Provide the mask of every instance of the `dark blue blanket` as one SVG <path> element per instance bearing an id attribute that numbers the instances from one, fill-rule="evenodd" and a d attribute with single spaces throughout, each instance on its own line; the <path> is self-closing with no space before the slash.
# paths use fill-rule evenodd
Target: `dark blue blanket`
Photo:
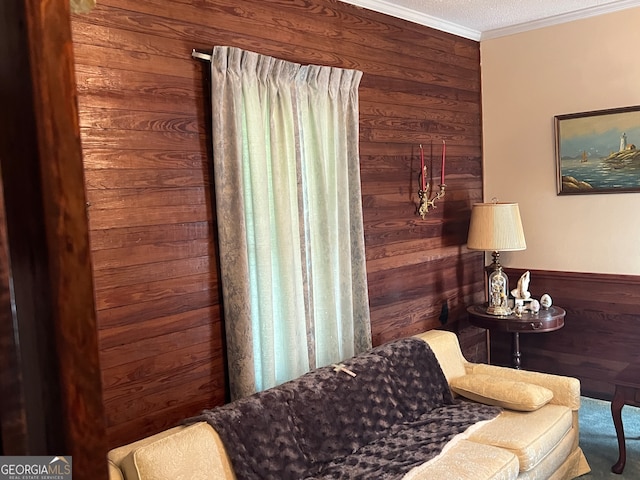
<path id="1" fill-rule="evenodd" d="M 464 401 L 454 401 L 441 368 L 427 343 L 414 337 L 388 343 L 342 363 L 357 375 L 353 377 L 329 367 L 319 368 L 285 384 L 217 408 L 205 411 L 187 422 L 207 421 L 219 434 L 231 459 L 238 480 L 365 479 L 399 479 L 411 469 L 436 456 L 448 441 L 478 421 L 491 419 L 501 411 L 497 408 Z"/>

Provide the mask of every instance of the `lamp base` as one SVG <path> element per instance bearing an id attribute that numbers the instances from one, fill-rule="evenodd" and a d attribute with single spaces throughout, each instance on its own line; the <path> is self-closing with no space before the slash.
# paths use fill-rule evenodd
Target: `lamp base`
<path id="1" fill-rule="evenodd" d="M 492 315 L 501 316 L 505 316 L 510 314 L 512 309 L 508 306 L 509 284 L 509 280 L 506 274 L 505 274 L 499 261 L 499 252 L 493 252 L 493 262 L 488 268 L 488 302 L 487 313 Z"/>

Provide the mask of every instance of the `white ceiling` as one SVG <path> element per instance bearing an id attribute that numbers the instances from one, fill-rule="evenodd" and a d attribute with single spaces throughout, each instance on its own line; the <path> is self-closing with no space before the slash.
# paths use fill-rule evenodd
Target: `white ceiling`
<path id="1" fill-rule="evenodd" d="M 475 40 L 493 38 L 611 12 L 640 6 L 640 0 L 464 0 L 341 0 L 348 3 L 444 31 Z"/>

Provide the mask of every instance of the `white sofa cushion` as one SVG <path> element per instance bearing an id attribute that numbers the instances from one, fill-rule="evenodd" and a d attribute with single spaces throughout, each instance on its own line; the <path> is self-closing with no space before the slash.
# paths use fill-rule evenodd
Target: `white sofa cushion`
<path id="1" fill-rule="evenodd" d="M 573 427 L 554 449 L 545 456 L 541 460 L 535 467 L 525 472 L 520 473 L 518 480 L 533 480 L 557 478 L 565 479 L 574 478 L 580 474 L 567 475 L 568 471 L 574 472 L 580 458 L 575 458 L 574 461 L 564 465 L 573 451 L 582 451 L 575 447 L 577 432 Z M 557 474 L 564 469 L 564 476 L 557 476 Z"/>
<path id="2" fill-rule="evenodd" d="M 550 452 L 558 445 L 572 428 L 573 413 L 567 406 L 548 404 L 539 409 L 531 412 L 522 412 L 507 410 L 503 411 L 498 418 L 474 431 L 469 437 L 470 441 L 491 445 L 509 450 L 517 456 L 520 464 L 520 472 L 526 472 L 533 468 Z"/>
<path id="3" fill-rule="evenodd" d="M 549 402 L 553 397 L 553 392 L 544 387 L 519 381 L 510 380 L 486 374 L 468 374 L 451 380 L 450 387 L 456 393 L 466 398 L 482 403 L 520 411 L 531 411 L 536 410 Z"/>
<path id="4" fill-rule="evenodd" d="M 510 480 L 518 477 L 519 467 L 518 460 L 513 453 L 503 449 L 464 440 L 454 441 L 453 445 L 445 450 L 443 454 L 430 461 L 411 470 L 404 476 L 402 480 L 428 480 L 441 479 L 474 480 L 480 479 L 493 480 Z"/>
<path id="5" fill-rule="evenodd" d="M 523 370 L 519 370 L 507 367 L 483 364 L 468 364 L 469 368 L 469 373 L 490 375 L 506 379 L 521 381 L 531 384 L 541 385 L 552 391 L 554 396 L 550 403 L 560 405 L 565 405 L 572 409 L 577 411 L 580 407 L 580 382 L 577 378 L 556 375 L 539 372 Z"/>

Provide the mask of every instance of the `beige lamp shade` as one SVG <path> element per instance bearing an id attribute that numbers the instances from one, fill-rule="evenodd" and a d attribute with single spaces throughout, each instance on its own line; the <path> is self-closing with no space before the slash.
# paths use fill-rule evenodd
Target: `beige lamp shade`
<path id="1" fill-rule="evenodd" d="M 519 210 L 518 203 L 479 203 L 473 205 L 471 215 L 467 246 L 470 250 L 497 251 L 513 251 L 526 249 L 526 244 Z"/>

